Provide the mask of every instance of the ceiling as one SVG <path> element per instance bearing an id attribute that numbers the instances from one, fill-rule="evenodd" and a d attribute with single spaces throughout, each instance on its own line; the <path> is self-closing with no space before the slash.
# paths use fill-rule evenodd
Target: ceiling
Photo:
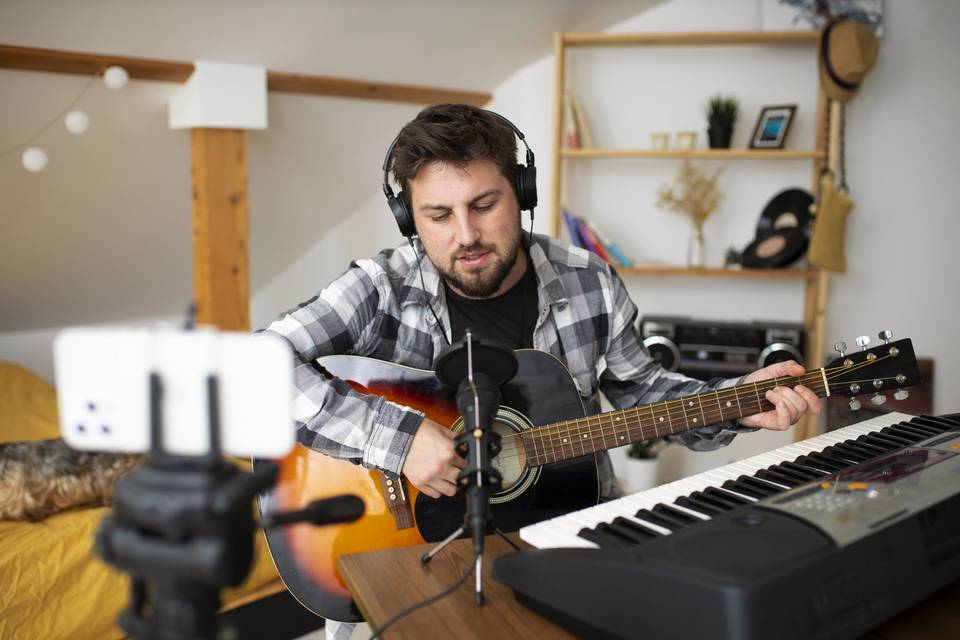
<path id="1" fill-rule="evenodd" d="M 94 81 L 77 104 L 93 121 L 83 136 L 71 136 L 60 124 L 61 114 L 91 81 L 83 76 L 0 70 L 0 239 L 0 332 L 175 315 L 183 311 L 192 289 L 189 133 L 166 128 L 166 104 L 175 84 L 136 80 L 117 93 Z M 184 61 L 203 59 L 263 66 L 271 70 L 493 92 L 514 72 L 552 52 L 554 31 L 598 31 L 645 10 L 656 2 L 617 0 L 404 0 L 292 0 L 268 2 L 245 0 L 112 0 L 28 1 L 0 0 L 0 44 Z M 399 127 L 420 109 L 415 105 L 284 94 L 269 95 L 269 130 L 250 132 L 251 288 L 254 293 L 317 241 L 325 229 L 350 213 L 376 189 L 384 147 Z M 31 175 L 20 167 L 20 147 L 52 121 L 53 125 L 34 142 L 48 152 L 51 162 L 44 172 Z"/>

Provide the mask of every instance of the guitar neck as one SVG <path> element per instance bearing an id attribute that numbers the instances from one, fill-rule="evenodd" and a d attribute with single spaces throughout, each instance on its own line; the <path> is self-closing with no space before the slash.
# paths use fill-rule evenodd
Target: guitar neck
<path id="1" fill-rule="evenodd" d="M 662 437 L 730 420 L 742 418 L 772 409 L 774 405 L 765 399 L 765 392 L 777 386 L 794 386 L 801 383 L 822 398 L 830 394 L 824 369 L 815 369 L 797 377 L 784 377 L 727 388 L 577 419 L 557 422 L 526 430 L 522 436 L 528 466 L 540 466 L 606 450 L 653 438 Z"/>

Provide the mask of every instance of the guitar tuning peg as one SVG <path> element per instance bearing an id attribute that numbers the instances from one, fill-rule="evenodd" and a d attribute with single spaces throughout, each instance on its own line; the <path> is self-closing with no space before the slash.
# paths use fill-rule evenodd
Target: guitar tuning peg
<path id="1" fill-rule="evenodd" d="M 883 344 L 889 344 L 890 339 L 892 339 L 893 335 L 892 331 L 886 330 L 881 330 L 878 335 L 880 339 L 885 343 Z"/>
<path id="2" fill-rule="evenodd" d="M 887 400 L 886 396 L 882 394 L 878 393 L 872 396 L 870 400 L 872 404 L 879 406 L 885 404 Z"/>
<path id="3" fill-rule="evenodd" d="M 849 402 L 849 408 L 853 411 L 858 411 L 862 406 L 861 402 L 856 398 L 851 398 Z"/>
<path id="4" fill-rule="evenodd" d="M 894 399 L 899 401 L 907 399 L 910 395 L 908 390 L 904 389 L 898 389 L 894 394 Z"/>
<path id="5" fill-rule="evenodd" d="M 861 350 L 865 351 L 870 342 L 870 338 L 867 336 L 860 336 L 855 339 L 857 345 L 861 347 Z"/>
<path id="6" fill-rule="evenodd" d="M 846 342 L 840 341 L 835 343 L 834 350 L 838 352 L 841 358 L 843 357 L 847 348 Z"/>

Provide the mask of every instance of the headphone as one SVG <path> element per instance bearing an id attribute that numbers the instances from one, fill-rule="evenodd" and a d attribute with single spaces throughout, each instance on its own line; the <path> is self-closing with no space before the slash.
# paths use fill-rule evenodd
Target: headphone
<path id="1" fill-rule="evenodd" d="M 517 164 L 516 178 L 513 187 L 518 200 L 520 210 L 529 210 L 532 217 L 534 208 L 537 204 L 536 171 L 534 154 L 525 140 L 524 134 L 511 122 L 503 116 L 492 111 L 482 110 L 495 117 L 508 126 L 515 133 L 526 149 L 526 164 Z M 383 162 L 383 192 L 400 231 L 403 236 L 409 239 L 416 235 L 416 231 L 413 215 L 409 205 L 407 196 L 403 190 L 395 195 L 389 183 L 389 167 L 394 149 L 399 139 L 399 133 L 389 146 Z"/>

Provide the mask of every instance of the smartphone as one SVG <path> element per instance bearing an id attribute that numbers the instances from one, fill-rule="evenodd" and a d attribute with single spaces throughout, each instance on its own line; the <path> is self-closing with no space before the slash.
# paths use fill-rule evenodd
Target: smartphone
<path id="1" fill-rule="evenodd" d="M 61 431 L 68 446 L 82 450 L 140 453 L 150 450 L 151 374 L 156 372 L 160 381 L 161 438 L 162 450 L 177 455 L 204 455 L 210 451 L 209 428 L 208 376 L 215 376 L 218 382 L 221 450 L 225 455 L 281 458 L 293 448 L 296 429 L 292 416 L 293 386 L 293 356 L 289 345 L 276 335 L 218 331 L 206 328 L 191 330 L 136 328 L 67 328 L 58 334 L 54 343 L 55 372 Z"/>

